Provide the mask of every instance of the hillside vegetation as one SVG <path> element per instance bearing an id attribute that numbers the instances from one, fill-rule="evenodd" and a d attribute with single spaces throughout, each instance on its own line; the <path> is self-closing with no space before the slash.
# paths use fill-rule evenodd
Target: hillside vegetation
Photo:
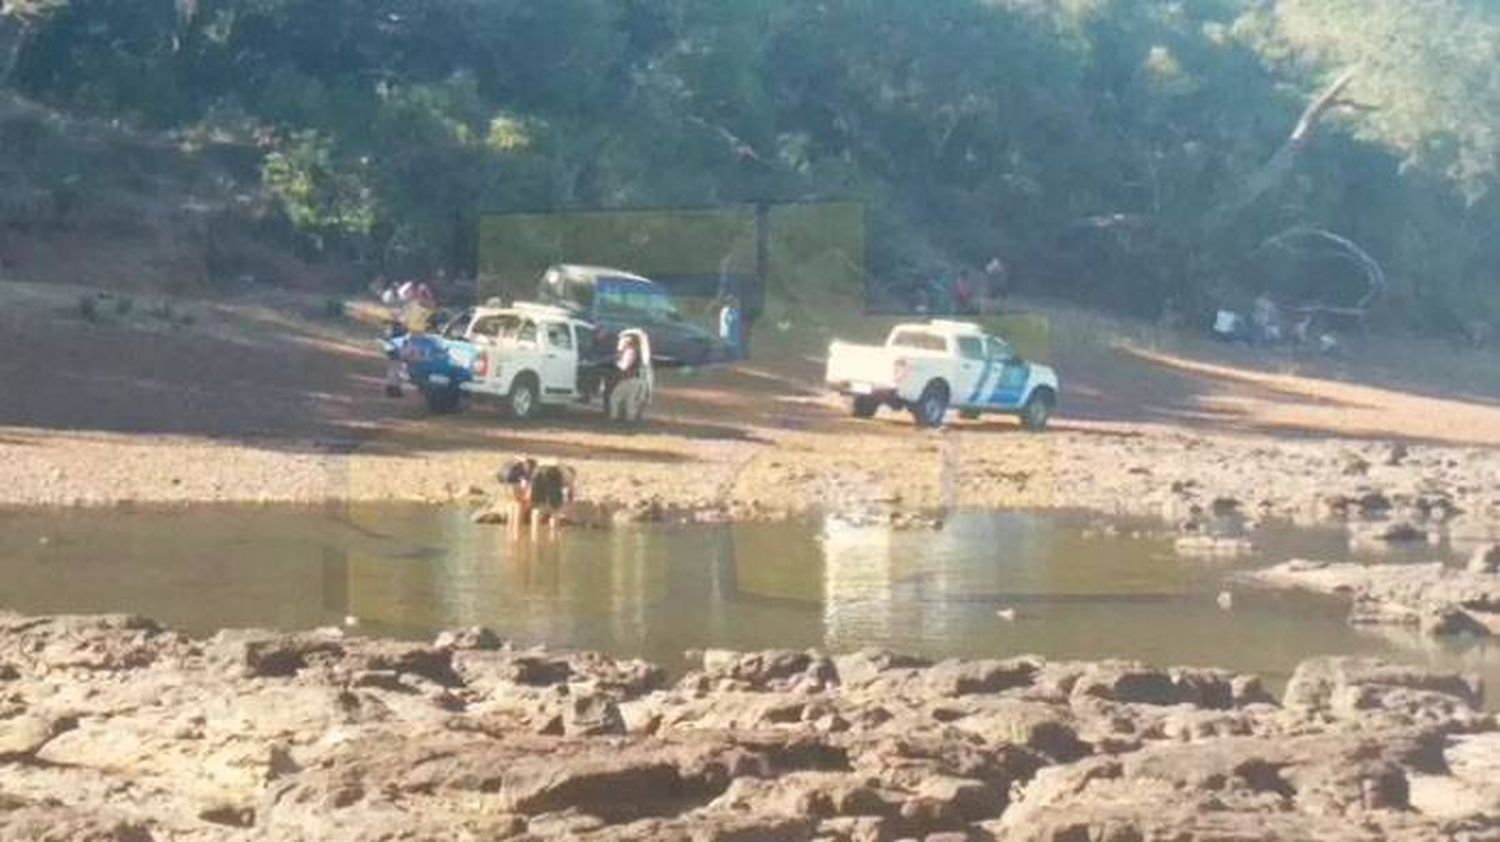
<path id="1" fill-rule="evenodd" d="M 93 273 L 161 271 L 188 286 L 248 273 L 283 280 L 474 266 L 476 215 L 488 210 L 721 204 L 751 200 L 852 199 L 869 204 L 870 273 L 893 282 L 1001 258 L 1018 289 L 1155 317 L 1168 299 L 1191 311 L 1272 289 L 1290 300 L 1356 303 L 1374 276 L 1385 283 L 1375 314 L 1388 324 L 1459 336 L 1497 312 L 1500 214 L 1500 11 L 1479 0 L 700 0 L 9 0 L 0 16 L 1 252 L 15 274 L 67 267 L 68 243 L 147 243 L 140 266 L 113 257 L 91 264 Z"/>

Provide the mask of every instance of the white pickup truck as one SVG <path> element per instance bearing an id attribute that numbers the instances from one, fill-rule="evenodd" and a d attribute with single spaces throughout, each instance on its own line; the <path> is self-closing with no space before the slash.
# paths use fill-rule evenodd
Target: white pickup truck
<path id="1" fill-rule="evenodd" d="M 1000 338 L 986 334 L 980 326 L 965 322 L 937 320 L 926 323 L 901 324 L 892 329 L 883 347 L 834 341 L 830 347 L 826 373 L 826 384 L 851 400 L 853 414 L 860 418 L 871 418 L 881 406 L 909 410 L 919 427 L 940 427 L 951 408 L 969 418 L 985 413 L 1017 414 L 1028 430 L 1043 430 L 1057 404 L 1060 384 L 1052 368 L 1023 360 Z"/>
<path id="2" fill-rule="evenodd" d="M 478 307 L 460 314 L 438 335 L 418 335 L 388 343 L 405 363 L 408 379 L 421 390 L 433 412 L 457 411 L 463 397 L 498 399 L 517 420 L 531 419 L 543 406 L 577 402 L 586 392 L 589 376 L 596 374 L 593 326 L 556 307 L 519 303 L 512 307 Z"/>

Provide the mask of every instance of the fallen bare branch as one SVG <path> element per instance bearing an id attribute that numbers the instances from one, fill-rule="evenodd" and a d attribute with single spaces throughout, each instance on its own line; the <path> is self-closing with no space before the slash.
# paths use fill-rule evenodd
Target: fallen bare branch
<path id="1" fill-rule="evenodd" d="M 1362 271 L 1366 278 L 1367 291 L 1353 307 L 1310 307 L 1302 309 L 1316 309 L 1363 314 L 1386 288 L 1387 278 L 1382 265 L 1358 244 L 1348 238 L 1315 226 L 1302 225 L 1287 229 L 1267 239 L 1252 253 L 1251 257 L 1273 249 L 1289 251 L 1303 251 L 1308 247 L 1302 243 L 1313 243 L 1332 246 L 1335 254 L 1350 261 Z"/>

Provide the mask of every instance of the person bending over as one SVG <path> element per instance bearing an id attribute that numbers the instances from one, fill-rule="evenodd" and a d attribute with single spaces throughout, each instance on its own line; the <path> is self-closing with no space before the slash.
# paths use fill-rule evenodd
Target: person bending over
<path id="1" fill-rule="evenodd" d="M 555 534 L 561 521 L 564 508 L 575 500 L 575 473 L 573 469 L 556 463 L 548 463 L 535 468 L 531 479 L 529 496 L 531 527 L 534 534 L 540 530 L 542 521 L 546 521 L 550 532 Z"/>
<path id="2" fill-rule="evenodd" d="M 537 459 L 526 457 L 512 462 L 500 472 L 499 480 L 509 488 L 511 497 L 508 508 L 506 520 L 508 530 L 514 535 L 518 535 L 523 526 L 531 521 L 533 508 L 532 503 L 532 485 L 538 466 Z"/>

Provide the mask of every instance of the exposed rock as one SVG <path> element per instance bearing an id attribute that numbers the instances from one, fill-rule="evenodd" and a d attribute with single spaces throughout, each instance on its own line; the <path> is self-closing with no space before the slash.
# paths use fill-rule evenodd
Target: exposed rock
<path id="1" fill-rule="evenodd" d="M 1371 463 L 1357 454 L 1346 452 L 1340 455 L 1341 466 L 1340 471 L 1344 476 L 1365 476 L 1369 471 Z"/>
<path id="2" fill-rule="evenodd" d="M 1380 565 L 1338 564 L 1297 560 L 1245 575 L 1247 580 L 1274 587 L 1295 588 L 1347 596 L 1352 600 L 1351 623 L 1409 625 L 1432 635 L 1465 634 L 1488 637 L 1500 623 L 1500 577 L 1465 569 L 1453 569 L 1439 563 L 1416 565 Z"/>
<path id="3" fill-rule="evenodd" d="M 1004 700 L 953 723 L 955 729 L 974 734 L 991 743 L 1007 743 L 1032 749 L 1056 762 L 1071 762 L 1092 753 L 1092 747 L 1078 737 L 1076 720 L 1068 708 L 1056 705 L 1018 700 Z"/>
<path id="4" fill-rule="evenodd" d="M 1072 698 L 1089 697 L 1117 702 L 1165 706 L 1187 704 L 1206 709 L 1226 709 L 1269 700 L 1253 677 L 1241 676 L 1222 671 L 1181 669 L 1166 671 L 1131 662 L 1107 661 L 1091 665 L 1072 687 Z"/>
<path id="5" fill-rule="evenodd" d="M 841 684 L 848 688 L 857 688 L 867 685 L 881 677 L 897 671 L 904 677 L 931 666 L 930 660 L 878 650 L 867 649 L 848 655 L 835 656 L 834 660 L 836 673 Z"/>
<path id="6" fill-rule="evenodd" d="M 1488 544 L 1475 549 L 1471 555 L 1466 568 L 1469 573 L 1492 574 L 1500 573 L 1500 544 Z"/>
<path id="7" fill-rule="evenodd" d="M 253 806 L 230 803 L 215 803 L 205 808 L 199 812 L 198 817 L 204 821 L 214 824 L 238 828 L 249 828 L 255 825 L 255 811 Z"/>
<path id="8" fill-rule="evenodd" d="M 592 736 L 621 735 L 626 732 L 625 723 L 618 706 L 608 698 L 598 695 L 572 696 L 565 704 L 562 723 L 563 732 L 570 736 Z"/>
<path id="9" fill-rule="evenodd" d="M 1424 814 L 1449 818 L 1477 815 L 1500 816 L 1500 731 L 1481 734 L 1452 736 L 1443 745 L 1442 770 L 1432 773 L 1414 772 L 1409 775 L 1409 799 L 1413 808 Z"/>
<path id="10" fill-rule="evenodd" d="M 1359 658 L 1318 658 L 1303 662 L 1294 673 L 1285 691 L 1283 705 L 1288 713 L 1304 716 L 1320 716 L 1353 721 L 1431 725 L 1451 730 L 1466 730 L 1483 727 L 1486 718 L 1480 711 L 1481 690 L 1478 680 L 1471 676 L 1439 673 Z"/>
<path id="11" fill-rule="evenodd" d="M 976 694 L 994 694 L 1030 685 L 1039 665 L 1037 661 L 1025 658 L 1007 661 L 969 661 L 945 660 L 928 669 L 925 674 L 925 683 L 931 692 L 943 696 L 962 696 Z"/>
<path id="12" fill-rule="evenodd" d="M 431 646 L 312 633 L 236 632 L 199 643 L 135 620 L 32 620 L 0 616 L 0 661 L 17 665 L 0 706 L 0 838 L 125 840 L 178 838 L 750 840 L 865 839 L 1428 839 L 1481 838 L 1495 830 L 1494 717 L 1479 711 L 1479 687 L 1464 678 L 1354 659 L 1320 659 L 1303 664 L 1277 707 L 1254 677 L 1210 669 L 1161 669 L 1133 662 L 1048 662 L 1039 658 L 937 663 L 872 650 L 831 659 L 814 652 L 704 653 L 702 668 L 669 687 L 659 667 L 595 655 L 512 650 L 482 631 L 450 633 Z"/>
<path id="13" fill-rule="evenodd" d="M 1231 738 L 1200 744 L 1151 746 L 1125 757 L 1092 758 L 1073 765 L 1045 769 L 1023 791 L 1021 799 L 993 828 L 995 837 L 1009 840 L 1124 839 L 1353 840 L 1396 838 L 1441 839 L 1448 828 L 1410 816 L 1406 770 L 1420 764 L 1429 747 L 1420 738 L 1344 734 L 1288 738 Z"/>
<path id="14" fill-rule="evenodd" d="M 813 691 L 836 685 L 838 681 L 838 673 L 832 661 L 825 656 L 815 653 L 778 650 L 744 654 L 727 652 L 720 650 L 710 650 L 702 654 L 702 671 L 690 677 L 692 682 L 724 689 L 767 690 L 803 689 Z"/>
<path id="15" fill-rule="evenodd" d="M 433 647 L 442 650 L 468 650 L 493 651 L 501 648 L 504 642 L 492 630 L 482 627 L 472 627 L 467 629 L 446 631 L 441 633 L 434 639 Z"/>
<path id="16" fill-rule="evenodd" d="M 1427 541 L 1428 533 L 1407 521 L 1396 521 L 1389 523 L 1379 523 L 1363 528 L 1351 531 L 1351 541 L 1357 544 L 1361 543 L 1382 542 L 1389 544 L 1418 543 Z"/>
<path id="17" fill-rule="evenodd" d="M 470 520 L 476 525 L 505 525 L 509 518 L 508 511 L 503 508 L 478 509 L 470 516 Z"/>
<path id="18" fill-rule="evenodd" d="M 261 677 L 288 678 L 318 662 L 332 662 L 341 658 L 345 650 L 340 637 L 313 634 L 291 635 L 257 631 L 225 631 L 218 634 L 206 644 L 206 654 L 240 669 L 246 678 Z"/>
<path id="19" fill-rule="evenodd" d="M 72 717 L 48 717 L 33 715 L 23 715 L 9 720 L 0 720 L 0 764 L 30 760 L 55 737 L 64 732 L 77 727 L 77 720 Z"/>

